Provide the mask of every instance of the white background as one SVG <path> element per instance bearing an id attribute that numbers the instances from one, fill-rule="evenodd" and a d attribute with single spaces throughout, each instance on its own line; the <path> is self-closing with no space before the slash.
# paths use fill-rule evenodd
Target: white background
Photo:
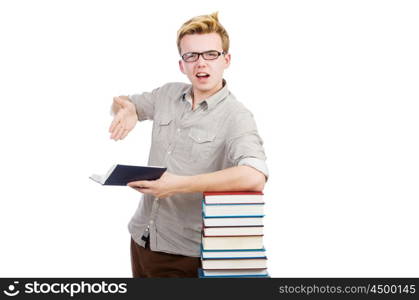
<path id="1" fill-rule="evenodd" d="M 127 225 L 137 206 L 141 194 L 125 187 L 103 187 L 87 179 L 91 173 L 105 173 L 113 163 L 146 164 L 149 150 L 151 122 L 140 123 L 125 141 L 111 141 L 107 130 L 112 119 L 109 110 L 113 96 L 148 91 L 170 81 L 188 81 L 178 69 L 176 30 L 190 17 L 219 11 L 220 20 L 231 36 L 232 64 L 225 75 L 231 90 L 254 114 L 265 146 L 271 175 L 265 190 L 266 207 L 265 246 L 268 252 L 269 270 L 272 277 L 337 276 L 419 276 L 418 240 L 419 178 L 419 87 L 419 8 L 416 1 L 132 1 L 0 1 L 0 95 L 1 99 L 0 214 L 0 276 L 78 276 L 131 277 Z"/>

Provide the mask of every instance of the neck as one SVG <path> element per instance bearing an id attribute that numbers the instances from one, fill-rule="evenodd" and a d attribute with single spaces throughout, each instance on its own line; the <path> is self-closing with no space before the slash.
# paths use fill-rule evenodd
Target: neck
<path id="1" fill-rule="evenodd" d="M 223 83 L 222 81 L 212 89 L 208 91 L 201 91 L 197 89 L 193 88 L 192 98 L 193 100 L 193 108 L 194 108 L 201 102 L 207 98 L 213 95 L 223 88 Z"/>

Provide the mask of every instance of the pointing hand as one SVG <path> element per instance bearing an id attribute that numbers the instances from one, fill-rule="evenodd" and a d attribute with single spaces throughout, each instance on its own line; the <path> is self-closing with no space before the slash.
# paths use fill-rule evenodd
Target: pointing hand
<path id="1" fill-rule="evenodd" d="M 118 97 L 114 97 L 113 100 L 112 110 L 116 113 L 108 131 L 112 134 L 110 138 L 115 140 L 115 141 L 124 139 L 128 134 L 135 126 L 138 120 L 136 109 L 134 104 L 128 100 L 128 97 L 124 96 L 120 96 Z"/>

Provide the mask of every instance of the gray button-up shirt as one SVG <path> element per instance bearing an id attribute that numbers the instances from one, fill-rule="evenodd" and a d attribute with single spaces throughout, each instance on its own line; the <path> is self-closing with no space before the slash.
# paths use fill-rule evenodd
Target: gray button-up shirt
<path id="1" fill-rule="evenodd" d="M 229 91 L 226 82 L 223 81 L 224 87 L 219 91 L 202 102 L 192 111 L 191 85 L 183 83 L 169 83 L 150 92 L 128 96 L 130 101 L 135 104 L 139 120 L 153 120 L 152 140 L 148 164 L 154 166 L 165 166 L 169 172 L 180 175 L 194 175 L 212 172 L 238 165 L 246 165 L 257 169 L 268 177 L 268 171 L 265 161 L 265 157 L 262 140 L 258 134 L 256 125 L 252 115 Z M 144 235 L 150 237 L 150 250 L 189 256 L 200 257 L 202 219 L 201 210 L 202 193 L 188 193 L 186 194 L 176 194 L 167 198 L 159 199 L 151 195 L 145 194 L 129 224 L 128 228 L 135 242 L 144 247 L 145 242 L 140 238 Z"/>

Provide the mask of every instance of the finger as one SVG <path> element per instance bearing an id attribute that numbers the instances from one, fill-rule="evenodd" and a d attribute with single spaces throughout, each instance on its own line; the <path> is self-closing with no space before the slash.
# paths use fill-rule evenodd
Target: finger
<path id="1" fill-rule="evenodd" d="M 150 194 L 151 192 L 151 190 L 150 189 L 146 189 L 135 187 L 130 187 L 133 189 L 144 194 Z"/>
<path id="2" fill-rule="evenodd" d="M 133 189 L 144 194 L 153 194 L 152 190 L 150 189 L 145 188 L 131 187 Z"/>
<path id="3" fill-rule="evenodd" d="M 112 98 L 114 99 L 113 100 L 116 104 L 121 105 L 121 101 L 122 99 L 120 97 L 116 96 Z"/>
<path id="4" fill-rule="evenodd" d="M 125 129 L 121 138 L 122 139 L 123 139 L 127 136 L 130 131 L 131 130 Z"/>
<path id="5" fill-rule="evenodd" d="M 128 100 L 124 99 L 120 97 L 114 97 L 114 101 L 123 108 L 125 108 L 127 105 Z"/>
<path id="6" fill-rule="evenodd" d="M 142 180 L 144 181 L 133 181 L 128 183 L 128 186 L 132 187 L 143 188 L 149 188 L 153 185 L 152 184 L 150 181 L 146 181 Z"/>
<path id="7" fill-rule="evenodd" d="M 140 182 L 142 181 L 132 181 L 134 182 L 130 182 L 126 185 L 133 188 L 143 188 L 143 186 Z"/>
<path id="8" fill-rule="evenodd" d="M 120 137 L 120 136 L 124 129 L 122 125 L 120 124 L 118 124 L 118 125 L 115 129 L 112 135 L 112 137 L 114 140 L 118 140 Z"/>
<path id="9" fill-rule="evenodd" d="M 144 194 L 153 194 L 153 191 L 151 189 L 143 188 L 137 188 L 135 189 Z"/>
<path id="10" fill-rule="evenodd" d="M 117 139 L 122 139 L 122 137 L 126 130 L 125 126 L 121 126 L 120 131 L 118 131 Z"/>
<path id="11" fill-rule="evenodd" d="M 113 132 L 116 126 L 120 123 L 121 119 L 121 117 L 117 115 L 118 116 L 115 116 L 109 128 L 109 132 Z"/>
<path id="12" fill-rule="evenodd" d="M 115 119 L 114 119 L 111 124 L 109 128 L 109 132 L 112 133 L 113 133 L 117 125 L 119 124 L 119 120 Z"/>
<path id="13" fill-rule="evenodd" d="M 121 126 L 120 124 L 117 124 L 113 129 L 111 133 L 111 139 L 115 139 L 116 137 L 116 135 L 118 131 Z"/>

